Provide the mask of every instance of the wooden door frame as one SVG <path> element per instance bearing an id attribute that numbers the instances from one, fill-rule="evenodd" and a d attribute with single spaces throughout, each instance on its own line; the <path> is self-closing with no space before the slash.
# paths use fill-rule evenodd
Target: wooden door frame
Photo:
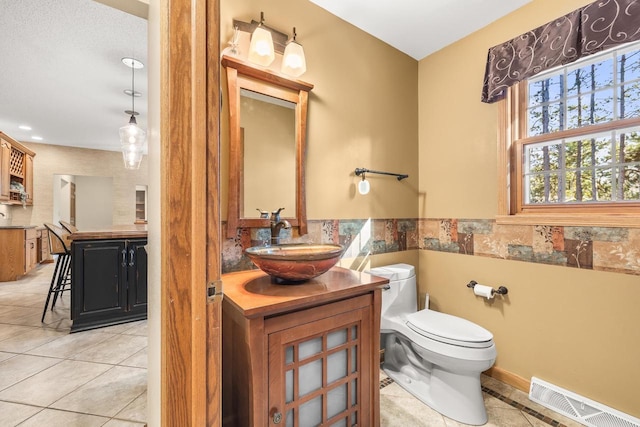
<path id="1" fill-rule="evenodd" d="M 219 157 L 220 94 L 219 89 L 219 0 L 160 0 L 160 73 L 161 97 L 160 101 L 161 181 L 160 197 L 161 211 L 161 412 L 162 426 L 217 426 L 221 423 L 220 338 L 220 297 L 207 299 L 207 283 L 213 283 L 220 279 Z"/>

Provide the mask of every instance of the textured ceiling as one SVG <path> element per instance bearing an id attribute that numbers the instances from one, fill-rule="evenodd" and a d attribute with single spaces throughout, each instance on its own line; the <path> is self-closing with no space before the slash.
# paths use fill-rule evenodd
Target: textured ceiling
<path id="1" fill-rule="evenodd" d="M 119 150 L 118 128 L 129 122 L 124 110 L 131 110 L 131 98 L 122 91 L 131 87 L 131 69 L 123 65 L 120 58 L 130 56 L 147 63 L 147 21 L 143 19 L 90 0 L 0 0 L 0 26 L 2 33 L 0 40 L 0 58 L 2 77 L 0 81 L 0 129 L 17 140 L 112 150 Z M 135 109 L 139 112 L 138 123 L 145 129 L 147 121 L 147 67 L 135 71 L 135 89 L 143 94 L 135 100 Z M 33 131 L 22 131 L 18 125 L 30 125 Z M 43 141 L 32 140 L 33 135 L 41 136 Z"/>
<path id="2" fill-rule="evenodd" d="M 146 0 L 19 0 L 0 0 L 0 60 L 2 76 L 0 80 L 0 129 L 18 140 L 119 151 L 118 129 L 127 123 L 129 118 L 123 111 L 131 109 L 131 97 L 122 92 L 131 85 L 131 70 L 122 64 L 121 57 L 135 57 L 147 65 L 147 23 L 144 19 L 107 6 L 99 2 L 131 6 L 135 3 L 147 4 Z M 353 0 L 309 0 L 418 60 L 484 26 L 531 0 Z M 135 99 L 135 108 L 140 114 L 137 119 L 140 127 L 147 128 L 147 67 L 136 71 L 135 87 L 143 96 Z M 19 125 L 31 125 L 32 131 L 20 130 Z M 32 140 L 33 135 L 42 136 L 42 141 Z"/>

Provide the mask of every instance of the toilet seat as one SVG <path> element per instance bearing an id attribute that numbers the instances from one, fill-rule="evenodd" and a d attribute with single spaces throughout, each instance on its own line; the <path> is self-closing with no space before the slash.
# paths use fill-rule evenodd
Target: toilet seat
<path id="1" fill-rule="evenodd" d="M 458 317 L 426 309 L 409 314 L 406 318 L 406 325 L 415 332 L 427 338 L 448 344 L 464 347 L 477 348 L 486 348 L 493 345 L 493 336 L 489 331 L 474 323 Z"/>

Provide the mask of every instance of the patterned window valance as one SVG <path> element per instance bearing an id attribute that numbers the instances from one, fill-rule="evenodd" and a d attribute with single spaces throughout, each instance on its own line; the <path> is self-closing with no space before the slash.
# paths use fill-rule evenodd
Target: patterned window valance
<path id="1" fill-rule="evenodd" d="M 550 68 L 571 63 L 582 57 L 601 51 L 614 46 L 640 39 L 640 0 L 598 0 L 546 24 L 506 42 L 489 49 L 482 96 L 482 102 L 490 103 L 501 99 L 509 86 Z"/>

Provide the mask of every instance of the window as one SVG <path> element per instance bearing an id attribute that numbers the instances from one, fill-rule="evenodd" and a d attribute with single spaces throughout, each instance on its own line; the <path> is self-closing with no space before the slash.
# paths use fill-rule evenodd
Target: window
<path id="1" fill-rule="evenodd" d="M 501 125 L 504 174 L 510 171 L 510 176 L 500 176 L 511 185 L 502 198 L 501 213 L 519 217 L 545 216 L 574 215 L 571 224 L 578 218 L 585 223 L 608 225 L 627 225 L 640 222 L 637 218 L 640 214 L 640 43 L 634 42 L 617 49 L 586 57 L 567 66 L 551 70 L 524 81 L 511 88 L 501 108 L 504 117 Z"/>

